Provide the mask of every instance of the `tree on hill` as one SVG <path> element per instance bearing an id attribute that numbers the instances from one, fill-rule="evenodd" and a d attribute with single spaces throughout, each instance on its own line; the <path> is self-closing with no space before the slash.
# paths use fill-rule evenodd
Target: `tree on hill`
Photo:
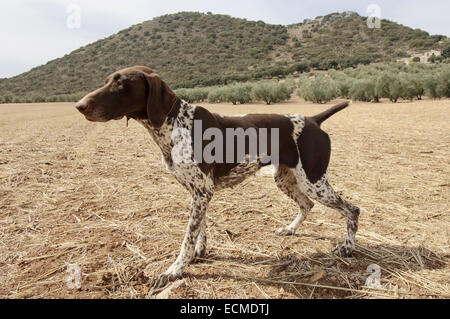
<path id="1" fill-rule="evenodd" d="M 442 56 L 445 58 L 450 58 L 450 43 L 448 44 L 443 48 L 442 52 Z"/>
<path id="2" fill-rule="evenodd" d="M 436 57 L 437 56 L 433 53 L 428 59 L 428 62 L 433 63 L 435 63 Z"/>

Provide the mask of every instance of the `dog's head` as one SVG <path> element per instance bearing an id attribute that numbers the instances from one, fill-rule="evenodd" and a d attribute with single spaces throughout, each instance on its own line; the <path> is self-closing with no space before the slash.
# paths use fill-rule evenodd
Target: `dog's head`
<path id="1" fill-rule="evenodd" d="M 126 116 L 134 118 L 147 119 L 154 128 L 160 128 L 164 123 L 173 106 L 177 99 L 176 95 L 160 77 L 149 68 L 141 66 L 136 66 L 118 71 L 108 76 L 103 87 L 96 90 L 88 94 L 84 97 L 76 104 L 76 108 L 85 116 L 87 120 L 97 122 L 107 122 L 111 120 L 119 120 Z"/>

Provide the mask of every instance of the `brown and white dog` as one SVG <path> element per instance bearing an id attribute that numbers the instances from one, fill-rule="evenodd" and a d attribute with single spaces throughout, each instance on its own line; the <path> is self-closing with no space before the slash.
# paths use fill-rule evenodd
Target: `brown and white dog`
<path id="1" fill-rule="evenodd" d="M 300 206 L 300 213 L 292 223 L 276 232 L 280 236 L 293 235 L 314 205 L 312 199 L 337 210 L 345 217 L 347 224 L 347 239 L 335 249 L 335 253 L 345 257 L 351 255 L 355 242 L 355 236 L 358 226 L 359 208 L 342 199 L 330 186 L 327 174 L 331 149 L 329 136 L 319 128 L 321 123 L 348 106 L 347 102 L 338 105 L 323 113 L 313 117 L 306 117 L 299 115 L 258 114 L 232 117 L 227 117 L 211 113 L 204 108 L 191 105 L 179 99 L 164 81 L 148 67 L 136 66 L 121 70 L 109 76 L 106 80 L 105 86 L 87 95 L 77 103 L 76 107 L 89 121 L 104 122 L 125 118 L 135 120 L 145 127 L 161 150 L 165 166 L 192 195 L 192 205 L 187 231 L 178 257 L 168 270 L 157 279 L 153 287 L 160 288 L 181 277 L 184 268 L 196 257 L 204 257 L 206 250 L 206 213 L 208 205 L 215 191 L 238 184 L 257 172 L 263 166 L 274 165 L 275 169 L 274 177 L 277 187 Z M 231 146 L 230 141 L 224 141 L 225 149 L 216 161 L 196 161 L 194 149 L 200 149 L 200 153 L 208 146 L 206 140 L 196 141 L 192 136 L 194 132 L 194 123 L 201 123 L 201 134 L 211 128 L 224 133 L 225 139 L 230 139 L 225 132 L 229 129 L 269 129 L 267 139 L 273 143 L 273 128 L 277 131 L 278 162 L 274 163 L 258 157 L 251 161 L 248 156 L 251 147 L 245 147 L 245 161 L 225 161 L 227 154 L 236 151 L 236 146 Z M 182 132 L 181 152 L 189 151 L 192 161 L 181 161 L 174 158 L 176 144 L 173 131 Z"/>

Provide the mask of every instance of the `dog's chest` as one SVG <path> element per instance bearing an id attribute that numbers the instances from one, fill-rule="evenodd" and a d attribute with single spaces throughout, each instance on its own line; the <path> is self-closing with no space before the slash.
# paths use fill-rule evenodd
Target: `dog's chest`
<path id="1" fill-rule="evenodd" d="M 160 129 L 156 130 L 151 126 L 148 120 L 138 120 L 138 122 L 146 128 L 150 135 L 162 152 L 162 160 L 163 164 L 168 171 L 175 175 L 175 171 L 183 170 L 177 166 L 184 165 L 183 157 L 181 159 L 178 153 L 181 152 L 191 153 L 192 144 L 190 143 L 194 119 L 195 106 L 193 106 L 183 101 L 182 101 L 179 112 L 177 117 L 169 118 L 166 122 Z"/>

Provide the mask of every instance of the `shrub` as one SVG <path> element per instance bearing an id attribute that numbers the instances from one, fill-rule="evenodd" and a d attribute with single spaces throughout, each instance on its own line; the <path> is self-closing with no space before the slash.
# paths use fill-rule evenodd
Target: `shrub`
<path id="1" fill-rule="evenodd" d="M 252 96 L 253 96 L 255 100 L 261 100 L 265 102 L 269 105 L 274 102 L 273 101 L 272 99 L 273 95 L 271 91 L 275 90 L 274 89 L 274 83 L 272 82 L 260 82 L 253 87 L 252 92 Z"/>
<path id="2" fill-rule="evenodd" d="M 442 63 L 444 61 L 444 57 L 442 56 L 436 56 L 435 59 L 435 63 Z"/>
<path id="3" fill-rule="evenodd" d="M 390 83 L 394 81 L 396 81 L 395 80 L 391 74 L 387 72 L 382 72 L 377 75 L 375 82 L 376 81 L 375 87 L 376 93 L 376 95 L 380 98 L 389 98 L 391 97 L 390 88 Z"/>
<path id="4" fill-rule="evenodd" d="M 437 56 L 433 53 L 428 59 L 428 62 L 433 63 L 435 63 L 436 57 Z"/>
<path id="5" fill-rule="evenodd" d="M 283 83 L 279 83 L 276 89 L 277 102 L 286 101 L 284 100 L 289 100 L 294 92 L 295 88 L 295 84 Z"/>
<path id="6" fill-rule="evenodd" d="M 286 84 L 282 83 L 278 83 L 275 79 L 270 81 L 263 81 L 258 83 L 253 86 L 252 93 L 253 99 L 263 101 L 268 105 L 286 100 L 287 100 L 291 97 L 290 91 Z"/>
<path id="7" fill-rule="evenodd" d="M 196 88 L 198 89 L 193 89 L 194 100 L 201 102 L 205 101 L 207 99 L 209 90 L 206 88 Z"/>
<path id="8" fill-rule="evenodd" d="M 412 83 L 409 79 L 409 76 L 408 76 L 404 74 L 399 76 L 398 80 L 397 80 L 400 87 L 400 92 L 399 97 L 400 97 L 405 100 L 413 100 L 416 96 L 415 89 Z"/>
<path id="9" fill-rule="evenodd" d="M 225 102 L 226 100 L 226 92 L 225 94 L 226 89 L 223 87 L 215 87 L 211 89 L 210 90 L 207 98 L 209 103 L 216 103 Z"/>
<path id="10" fill-rule="evenodd" d="M 182 88 L 174 90 L 174 92 L 178 97 L 179 98 L 186 101 L 190 103 L 192 103 L 190 93 L 190 89 Z"/>
<path id="11" fill-rule="evenodd" d="M 181 88 L 183 89 L 179 89 L 175 90 L 175 94 L 181 99 L 184 100 L 189 103 L 201 102 L 205 101 L 208 97 L 209 90 L 206 88 L 197 88 L 189 89 Z"/>
<path id="12" fill-rule="evenodd" d="M 378 96 L 376 92 L 376 88 L 375 81 L 372 79 L 359 79 L 355 81 L 354 81 L 351 86 L 349 92 L 350 97 L 355 100 L 367 102 L 376 101 L 378 101 Z"/>
<path id="13" fill-rule="evenodd" d="M 339 95 L 345 98 L 350 98 L 350 89 L 353 84 L 353 80 L 349 78 L 343 78 L 334 82 L 337 84 L 339 92 Z"/>
<path id="14" fill-rule="evenodd" d="M 291 72 L 295 72 L 296 71 L 300 73 L 310 72 L 310 67 L 309 63 L 305 62 L 301 62 L 299 63 L 295 63 L 295 64 L 291 66 Z"/>
<path id="15" fill-rule="evenodd" d="M 330 101 L 338 96 L 338 88 L 334 80 L 330 78 L 322 75 L 318 75 L 313 79 L 304 79 L 300 84 L 297 94 L 302 97 L 307 101 L 311 101 L 315 103 L 325 103 Z"/>
<path id="16" fill-rule="evenodd" d="M 448 44 L 443 48 L 442 52 L 442 56 L 445 58 L 450 58 L 450 44 Z"/>
<path id="17" fill-rule="evenodd" d="M 252 91 L 253 87 L 251 84 L 245 83 L 237 83 L 232 85 L 225 87 L 224 93 L 224 97 L 227 102 L 231 102 L 234 106 L 238 103 L 243 104 L 248 103 L 252 101 Z"/>
<path id="18" fill-rule="evenodd" d="M 388 86 L 388 96 L 387 96 L 390 100 L 391 102 L 396 103 L 400 97 L 402 97 L 404 90 L 402 83 L 399 78 L 395 80 L 390 82 Z"/>
<path id="19" fill-rule="evenodd" d="M 295 80 L 293 76 L 291 75 L 289 75 L 286 79 L 285 84 L 287 88 L 289 95 L 292 95 L 295 90 L 296 86 Z"/>
<path id="20" fill-rule="evenodd" d="M 353 84 L 353 79 L 346 75 L 346 74 L 338 72 L 333 69 L 328 71 L 330 76 L 334 81 L 338 88 L 339 94 L 341 96 L 346 98 L 350 98 L 350 89 Z"/>
<path id="21" fill-rule="evenodd" d="M 389 98 L 391 102 L 396 103 L 399 98 L 408 99 L 412 100 L 416 97 L 421 98 L 423 91 L 422 82 L 414 79 L 414 76 L 407 73 L 399 73 L 395 75 L 392 71 L 383 72 L 371 77 L 367 77 L 363 80 L 360 80 L 356 86 L 354 87 L 352 92 L 355 99 L 363 101 L 370 101 L 379 102 L 379 98 Z"/>
<path id="22" fill-rule="evenodd" d="M 61 94 L 63 95 L 59 95 L 58 98 L 58 102 L 70 102 L 67 95 Z"/>
<path id="23" fill-rule="evenodd" d="M 45 102 L 45 98 L 44 98 L 41 96 L 34 96 L 31 98 L 31 102 L 34 103 L 41 103 Z"/>
<path id="24" fill-rule="evenodd" d="M 437 88 L 438 95 L 444 96 L 446 97 L 450 97 L 450 69 L 448 69 L 443 71 L 439 74 L 437 79 L 438 83 Z"/>
<path id="25" fill-rule="evenodd" d="M 400 76 L 400 80 L 403 87 L 402 92 L 402 98 L 405 99 L 414 100 L 412 99 L 416 98 L 421 101 L 423 95 L 425 91 L 424 89 L 422 76 L 420 74 L 416 74 L 402 73 Z"/>
<path id="26" fill-rule="evenodd" d="M 11 96 L 7 95 L 6 94 L 3 98 L 3 103 L 12 103 L 13 99 Z"/>
<path id="27" fill-rule="evenodd" d="M 51 103 L 57 102 L 57 97 L 55 96 L 50 96 L 45 99 L 46 102 Z"/>
<path id="28" fill-rule="evenodd" d="M 443 96 L 443 90 L 438 87 L 439 85 L 437 84 L 439 84 L 437 76 L 432 74 L 427 74 L 424 79 L 425 95 L 430 98 L 433 99 L 441 99 Z"/>

